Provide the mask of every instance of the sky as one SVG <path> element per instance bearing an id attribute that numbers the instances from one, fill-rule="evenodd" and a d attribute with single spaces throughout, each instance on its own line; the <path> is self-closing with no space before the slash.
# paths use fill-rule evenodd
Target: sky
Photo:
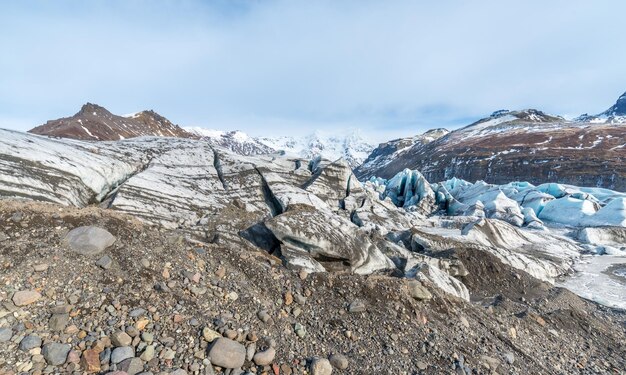
<path id="1" fill-rule="evenodd" d="M 50 119 L 74 115 L 85 102 L 96 103 L 119 115 L 151 108 L 179 125 L 228 130 L 239 129 L 256 136 L 302 135 L 317 131 L 338 132 L 359 128 L 368 138 L 381 140 L 413 135 L 435 127 L 453 128 L 466 125 L 499 109 L 535 108 L 567 116 L 603 112 L 626 90 L 626 51 L 623 34 L 624 1 L 531 0 L 419 1 L 286 1 L 96 0 L 14 1 L 0 0 L 0 128 L 27 130 Z"/>

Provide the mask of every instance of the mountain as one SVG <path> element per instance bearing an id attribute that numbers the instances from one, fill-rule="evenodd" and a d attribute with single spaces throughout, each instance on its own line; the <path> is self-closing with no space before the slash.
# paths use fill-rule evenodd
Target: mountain
<path id="1" fill-rule="evenodd" d="M 584 114 L 577 118 L 575 121 L 581 122 L 602 123 L 626 123 L 626 93 L 623 93 L 618 99 L 615 104 L 605 111 L 597 115 L 591 116 Z"/>
<path id="2" fill-rule="evenodd" d="M 371 154 L 369 161 L 377 159 L 383 161 L 374 165 L 365 163 L 356 169 L 357 176 L 363 180 L 374 176 L 389 178 L 406 168 L 420 170 L 429 181 L 442 181 L 454 177 L 470 181 L 483 180 L 492 183 L 502 184 L 511 181 L 528 181 L 532 183 L 555 182 L 586 186 L 594 186 L 626 191 L 626 166 L 624 162 L 626 142 L 626 124 L 615 121 L 598 122 L 587 119 L 568 120 L 533 109 L 518 111 L 501 110 L 468 126 L 451 132 L 431 142 L 415 144 L 395 157 L 392 149 L 386 152 L 381 148 L 377 149 L 378 155 Z M 608 111 L 616 120 L 623 109 L 624 96 Z"/>
<path id="3" fill-rule="evenodd" d="M 449 133 L 446 129 L 441 128 L 431 130 L 419 135 L 389 141 L 381 144 L 373 150 L 365 160 L 355 170 L 356 175 L 368 177 L 373 176 L 376 172 L 390 163 L 395 159 L 401 158 L 405 153 L 414 147 L 419 147 L 427 144 Z"/>
<path id="4" fill-rule="evenodd" d="M 362 163 L 374 148 L 373 144 L 362 137 L 359 131 L 354 131 L 344 135 L 330 135 L 320 132 L 316 132 L 310 135 L 302 137 L 264 137 L 258 138 L 258 141 L 276 150 L 285 152 L 286 154 L 296 156 L 307 159 L 312 159 L 319 156 L 326 159 L 335 160 L 342 158 L 346 160 L 350 166 L 354 168 Z"/>
<path id="5" fill-rule="evenodd" d="M 351 132 L 345 135 L 327 135 L 320 132 L 316 132 L 308 136 L 298 137 L 285 136 L 279 137 L 252 137 L 242 131 L 227 131 L 213 130 L 196 127 L 189 127 L 184 130 L 200 136 L 204 140 L 214 145 L 224 147 L 230 150 L 243 155 L 258 155 L 278 152 L 287 155 L 307 159 L 312 159 L 319 157 L 330 160 L 345 159 L 350 166 L 354 168 L 362 163 L 374 148 L 373 144 L 362 137 L 358 131 Z"/>
<path id="6" fill-rule="evenodd" d="M 242 155 L 260 155 L 274 153 L 276 150 L 262 143 L 258 140 L 241 131 L 228 131 L 212 130 L 199 127 L 186 127 L 185 130 L 200 137 L 203 140 L 211 144 L 212 145 L 222 147 Z"/>
<path id="7" fill-rule="evenodd" d="M 80 111 L 73 116 L 49 121 L 45 124 L 34 128 L 28 132 L 36 134 L 84 140 L 112 141 L 143 136 L 177 137 L 190 138 L 194 136 L 152 110 L 139 112 L 128 116 L 116 116 L 104 108 L 95 104 L 89 103 L 83 105 Z"/>

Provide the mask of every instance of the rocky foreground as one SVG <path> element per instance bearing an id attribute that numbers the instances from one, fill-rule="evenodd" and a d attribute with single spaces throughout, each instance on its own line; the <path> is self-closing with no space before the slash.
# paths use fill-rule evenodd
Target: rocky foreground
<path id="1" fill-rule="evenodd" d="M 53 204 L 0 200 L 0 374 L 33 373 L 75 373 L 270 374 L 442 374 L 504 373 L 521 374 L 622 373 L 626 367 L 626 314 L 579 298 L 569 291 L 549 285 L 503 263 L 494 256 L 470 247 L 456 247 L 453 256 L 467 267 L 466 276 L 457 276 L 471 292 L 471 302 L 451 295 L 427 282 L 402 278 L 392 272 L 358 275 L 346 273 L 310 273 L 285 268 L 280 259 L 244 242 L 234 245 L 205 243 L 179 231 L 148 225 L 124 214 L 94 207 L 80 209 Z"/>

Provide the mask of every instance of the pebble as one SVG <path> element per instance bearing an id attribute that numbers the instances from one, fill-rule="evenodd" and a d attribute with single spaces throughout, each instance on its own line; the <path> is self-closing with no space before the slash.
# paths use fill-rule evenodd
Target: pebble
<path id="1" fill-rule="evenodd" d="M 423 285 L 420 281 L 416 280 L 411 280 L 407 283 L 410 296 L 418 300 L 429 300 L 432 298 L 432 294 Z"/>
<path id="2" fill-rule="evenodd" d="M 56 331 L 63 331 L 67 325 L 69 321 L 69 314 L 63 313 L 59 314 L 53 314 L 49 320 L 48 325 L 51 330 Z"/>
<path id="3" fill-rule="evenodd" d="M 24 291 L 19 291 L 14 294 L 12 300 L 15 305 L 19 307 L 24 306 L 31 304 L 35 302 L 41 298 L 41 294 L 34 290 L 28 290 Z"/>
<path id="4" fill-rule="evenodd" d="M 333 369 L 331 364 L 329 360 L 324 358 L 314 358 L 311 363 L 310 370 L 311 375 L 328 375 L 332 374 Z"/>
<path id="5" fill-rule="evenodd" d="M 126 332 L 118 331 L 111 335 L 111 342 L 114 346 L 119 347 L 124 347 L 128 346 L 132 343 L 132 339 Z"/>
<path id="6" fill-rule="evenodd" d="M 361 301 L 357 300 L 350 303 L 350 305 L 348 307 L 348 312 L 353 313 L 357 313 L 364 312 L 366 311 L 366 307 L 364 303 Z"/>
<path id="7" fill-rule="evenodd" d="M 147 345 L 140 357 L 143 361 L 149 362 L 151 360 L 155 357 L 155 347 L 152 345 Z"/>
<path id="8" fill-rule="evenodd" d="M 209 328 L 210 327 L 204 327 L 202 333 L 203 337 L 208 343 L 212 342 L 216 339 L 221 337 L 223 336 L 219 333 Z"/>
<path id="9" fill-rule="evenodd" d="M 257 313 L 257 316 L 262 322 L 267 323 L 271 318 L 269 314 L 264 310 L 262 310 Z"/>
<path id="10" fill-rule="evenodd" d="M 4 342 L 9 341 L 12 337 L 13 334 L 11 329 L 9 328 L 0 328 L 0 342 Z"/>
<path id="11" fill-rule="evenodd" d="M 38 348 L 42 346 L 42 342 L 41 338 L 35 335 L 29 335 L 27 336 L 26 336 L 20 341 L 19 348 L 24 351 L 28 351 L 34 348 Z"/>
<path id="12" fill-rule="evenodd" d="M 348 358 L 341 354 L 334 354 L 329 357 L 329 361 L 333 367 L 342 370 L 346 369 L 348 366 Z"/>
<path id="13" fill-rule="evenodd" d="M 58 343 L 48 343 L 43 346 L 42 353 L 43 357 L 49 365 L 61 365 L 65 363 L 71 348 L 70 345 Z"/>
<path id="14" fill-rule="evenodd" d="M 515 360 L 515 357 L 513 352 L 508 352 L 504 354 L 504 357 L 507 363 L 509 364 L 513 364 Z"/>
<path id="15" fill-rule="evenodd" d="M 276 352 L 274 348 L 270 347 L 264 351 L 257 352 L 254 356 L 253 359 L 254 363 L 260 366 L 265 366 L 271 364 L 275 358 Z"/>
<path id="16" fill-rule="evenodd" d="M 294 330 L 297 335 L 301 338 L 304 338 L 306 335 L 306 331 L 305 327 L 301 324 L 300 323 L 296 323 L 294 327 Z"/>
<path id="17" fill-rule="evenodd" d="M 110 359 L 111 363 L 116 364 L 121 362 L 126 359 L 134 357 L 134 350 L 132 347 L 128 346 L 123 346 L 125 347 L 118 347 L 113 350 L 111 354 L 111 358 Z"/>
<path id="18" fill-rule="evenodd" d="M 94 349 L 88 349 L 83 352 L 81 360 L 81 365 L 85 372 L 90 373 L 95 373 L 100 372 L 101 368 L 100 363 L 99 353 Z"/>
<path id="19" fill-rule="evenodd" d="M 99 259 L 95 264 L 105 270 L 111 269 L 113 262 L 112 258 L 108 255 L 105 255 Z"/>
<path id="20" fill-rule="evenodd" d="M 129 358 L 124 360 L 117 365 L 117 369 L 125 372 L 129 375 L 135 375 L 143 371 L 144 366 L 142 360 L 138 358 Z"/>
<path id="21" fill-rule="evenodd" d="M 225 338 L 218 338 L 212 344 L 208 352 L 208 357 L 212 364 L 225 368 L 239 368 L 244 365 L 246 354 L 246 350 L 243 345 L 235 341 Z"/>
<path id="22" fill-rule="evenodd" d="M 33 266 L 34 271 L 37 272 L 45 272 L 49 267 L 49 265 L 45 263 L 41 263 L 43 264 L 38 264 Z"/>

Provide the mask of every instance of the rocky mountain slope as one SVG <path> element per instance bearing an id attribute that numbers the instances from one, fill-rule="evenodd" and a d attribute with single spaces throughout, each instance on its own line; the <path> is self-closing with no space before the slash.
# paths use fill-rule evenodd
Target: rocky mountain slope
<path id="1" fill-rule="evenodd" d="M 275 153 L 275 149 L 262 143 L 258 140 L 241 131 L 226 131 L 212 130 L 199 127 L 187 127 L 185 130 L 200 137 L 203 140 L 214 146 L 221 147 L 242 155 L 259 155 Z"/>
<path id="2" fill-rule="evenodd" d="M 357 176 L 363 180 L 373 176 L 389 178 L 406 168 L 420 170 L 429 181 L 440 181 L 455 177 L 471 181 L 483 180 L 492 183 L 501 184 L 516 180 L 536 183 L 555 182 L 586 186 L 595 186 L 626 191 L 626 170 L 623 161 L 626 156 L 626 124 L 619 122 L 619 115 L 623 109 L 624 96 L 606 113 L 611 120 L 604 121 L 582 118 L 576 121 L 570 121 L 535 110 L 513 111 L 499 111 L 484 119 L 425 144 L 419 143 L 393 157 L 394 150 L 385 151 L 385 144 L 376 149 L 370 159 L 356 170 Z M 373 163 L 375 158 L 384 162 Z"/>
<path id="3" fill-rule="evenodd" d="M 87 103 L 74 116 L 50 121 L 43 125 L 33 128 L 29 132 L 36 134 L 84 140 L 107 141 L 124 139 L 145 136 L 175 137 L 190 138 L 196 137 L 163 117 L 152 110 L 139 112 L 125 117 L 114 115 L 104 108 L 95 104 Z"/>
<path id="4" fill-rule="evenodd" d="M 12 371 L 141 371 L 294 373 L 327 374 L 333 372 L 356 374 L 381 373 L 528 373 L 615 372 L 624 368 L 626 334 L 625 285 L 626 197 L 619 192 L 553 184 L 475 184 L 455 179 L 431 185 L 417 170 L 405 170 L 390 179 L 359 183 L 346 160 L 307 159 L 278 154 L 244 156 L 201 140 L 174 138 L 145 138 L 112 142 L 81 142 L 0 130 L 0 195 L 7 199 L 0 202 L 0 263 L 7 272 L 0 273 L 0 338 L 9 344 L 0 344 L 0 368 Z M 553 283 L 601 301 L 605 306 L 583 299 Z M 594 264 L 591 276 L 576 271 L 581 264 Z M 598 277 L 593 284 L 575 282 L 579 276 Z"/>

